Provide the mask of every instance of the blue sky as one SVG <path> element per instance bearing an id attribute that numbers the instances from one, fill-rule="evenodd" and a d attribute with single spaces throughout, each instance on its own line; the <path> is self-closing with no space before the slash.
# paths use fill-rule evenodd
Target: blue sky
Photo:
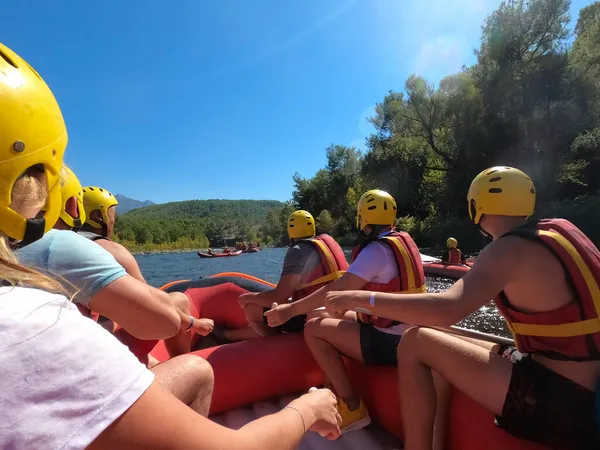
<path id="1" fill-rule="evenodd" d="M 362 147 L 371 128 L 365 120 L 390 89 L 401 90 L 407 76 L 415 71 L 433 82 L 474 62 L 473 49 L 477 47 L 483 19 L 501 3 L 496 0 L 423 0 L 415 3 L 402 0 L 320 0 L 286 1 L 266 0 L 178 1 L 138 0 L 93 2 L 86 0 L 10 0 L 3 5 L 0 40 L 29 61 L 53 89 L 67 122 L 69 137 L 66 159 L 84 185 L 98 185 L 133 198 L 161 202 L 202 198 L 242 198 L 286 200 L 291 197 L 294 171 L 310 177 L 325 164 L 325 148 L 332 143 Z M 571 6 L 574 21 L 580 8 L 590 2 L 576 1 Z"/>

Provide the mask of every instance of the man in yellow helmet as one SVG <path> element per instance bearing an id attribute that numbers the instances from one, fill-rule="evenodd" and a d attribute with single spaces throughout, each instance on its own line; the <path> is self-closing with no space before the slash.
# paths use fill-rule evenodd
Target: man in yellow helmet
<path id="1" fill-rule="evenodd" d="M 82 230 L 86 233 L 94 233 L 95 235 L 109 239 L 112 235 L 115 221 L 115 209 L 118 204 L 116 197 L 112 193 L 107 190 L 97 186 L 87 186 L 83 188 L 83 201 L 87 216 L 87 219 L 84 224 Z"/>
<path id="2" fill-rule="evenodd" d="M 324 305 L 327 292 L 360 289 L 383 292 L 425 292 L 425 279 L 419 250 L 409 234 L 394 230 L 396 218 L 396 202 L 390 194 L 381 190 L 370 190 L 360 198 L 357 209 L 357 227 L 360 232 L 359 244 L 354 250 L 350 267 L 342 277 L 295 303 L 279 305 L 266 313 L 270 326 L 278 326 L 296 316 L 306 314 Z M 363 314 L 350 313 L 343 317 L 332 317 L 311 319 L 306 324 L 304 334 L 306 342 L 315 359 L 326 375 L 329 383 L 338 397 L 338 403 L 343 422 L 341 427 L 342 433 L 361 428 L 371 423 L 366 407 L 352 386 L 346 369 L 341 358 L 341 354 L 370 365 L 397 365 L 396 350 L 402 334 L 409 325 Z"/>
<path id="3" fill-rule="evenodd" d="M 78 232 L 82 236 L 95 242 L 113 255 L 119 264 L 124 267 L 127 273 L 141 281 L 146 282 L 144 278 L 137 262 L 133 256 L 125 247 L 120 244 L 110 240 L 113 232 L 115 220 L 115 208 L 118 202 L 114 195 L 106 189 L 96 186 L 87 186 L 83 188 L 83 202 L 86 218 L 81 228 Z"/>
<path id="4" fill-rule="evenodd" d="M 496 425 L 514 436 L 556 448 L 583 449 L 600 449 L 598 427 L 595 422 L 595 393 L 600 376 L 600 251 L 575 225 L 564 219 L 527 220 L 534 212 L 536 190 L 530 177 L 518 169 L 503 166 L 486 169 L 474 178 L 468 193 L 469 216 L 484 234 L 494 239 L 480 254 L 470 271 L 445 292 L 409 295 L 379 294 L 372 298 L 362 291 L 329 293 L 326 309 L 331 312 L 365 308 L 378 315 L 428 326 L 450 326 L 485 305 L 493 298 L 514 336 L 516 349 L 465 339 L 428 328 L 413 328 L 404 335 L 398 350 L 401 407 L 407 448 L 416 449 L 432 448 L 433 415 L 436 410 L 432 373 L 437 373 L 496 416 Z M 480 422 L 472 427 L 486 425 Z"/>
<path id="5" fill-rule="evenodd" d="M 60 178 L 67 141 L 67 132 L 61 111 L 52 93 L 40 76 L 30 65 L 11 50 L 0 43 L 0 181 L 0 229 L 9 240 L 19 264 L 37 268 L 47 274 L 60 276 L 60 281 L 68 280 L 68 291 L 78 288 L 72 302 L 96 309 L 108 316 L 122 312 L 122 305 L 132 304 L 138 314 L 121 323 L 140 338 L 164 338 L 174 335 L 191 318 L 182 318 L 176 311 L 168 294 L 152 288 L 128 275 L 112 256 L 98 246 L 70 231 L 51 229 L 60 217 L 62 200 Z M 180 399 L 204 415 L 208 413 L 213 382 L 212 370 L 207 362 L 192 355 L 186 355 L 161 364 L 154 371 L 157 381 Z M 19 344 L 24 358 L 28 359 L 27 339 Z M 137 378 L 131 378 L 122 388 L 138 383 Z M 175 377 L 166 369 L 175 367 L 179 368 Z M 115 399 L 106 397 L 104 404 L 108 406 Z M 49 373 L 47 377 L 62 377 L 63 374 Z M 55 389 L 55 394 L 60 397 L 61 391 Z M 54 380 L 49 379 L 48 384 L 53 386 Z M 64 376 L 69 376 L 69 370 L 65 370 Z M 34 310 L 30 317 L 37 316 Z M 48 348 L 46 354 L 52 354 Z"/>
<path id="6" fill-rule="evenodd" d="M 239 299 L 240 306 L 244 308 L 250 325 L 257 335 L 266 336 L 281 332 L 302 332 L 307 315 L 299 315 L 279 327 L 272 328 L 267 325 L 267 321 L 263 314 L 270 309 L 273 304 L 288 304 L 288 300 L 297 301 L 305 297 L 318 289 L 322 286 L 342 276 L 348 265 L 343 251 L 334 239 L 326 234 L 316 235 L 315 221 L 312 215 L 304 210 L 297 210 L 289 216 L 287 224 L 288 235 L 292 244 L 286 253 L 280 278 L 275 289 L 269 291 L 243 294 Z M 233 336 L 239 331 L 235 330 L 225 334 L 226 338 Z"/>
<path id="7" fill-rule="evenodd" d="M 447 239 L 447 249 L 444 253 L 442 257 L 442 263 L 447 264 L 465 264 L 466 260 L 464 255 L 458 247 L 458 243 L 456 239 L 452 237 Z"/>

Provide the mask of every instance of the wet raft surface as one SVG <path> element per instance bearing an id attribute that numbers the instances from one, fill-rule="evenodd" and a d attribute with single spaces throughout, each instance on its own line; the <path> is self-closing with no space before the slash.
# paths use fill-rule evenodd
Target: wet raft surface
<path id="1" fill-rule="evenodd" d="M 308 432 L 297 449 L 304 450 L 314 450 L 323 449 L 332 450 L 336 449 L 343 450 L 393 450 L 402 448 L 401 442 L 379 428 L 374 423 L 363 429 L 350 432 L 335 441 L 330 441 L 313 432 Z M 275 413 L 282 409 L 291 401 L 302 394 L 297 394 L 278 398 L 270 401 L 260 402 L 248 406 L 212 416 L 212 420 L 231 429 L 238 429 L 251 421 L 266 415 Z"/>

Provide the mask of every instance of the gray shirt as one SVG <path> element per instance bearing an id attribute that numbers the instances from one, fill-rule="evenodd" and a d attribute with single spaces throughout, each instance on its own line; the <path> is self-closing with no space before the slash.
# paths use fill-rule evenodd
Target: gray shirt
<path id="1" fill-rule="evenodd" d="M 314 244 L 308 241 L 303 241 L 301 240 L 288 249 L 284 261 L 281 276 L 288 275 L 294 275 L 303 274 L 301 282 L 304 282 L 310 273 L 315 267 L 320 265 L 321 261 L 319 253 Z"/>

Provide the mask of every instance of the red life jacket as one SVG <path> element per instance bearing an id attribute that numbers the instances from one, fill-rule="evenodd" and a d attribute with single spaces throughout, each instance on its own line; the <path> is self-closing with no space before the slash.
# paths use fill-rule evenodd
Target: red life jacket
<path id="1" fill-rule="evenodd" d="M 362 289 L 366 290 L 379 292 L 400 293 L 421 293 L 426 292 L 425 277 L 421 257 L 418 247 L 408 233 L 393 230 L 390 234 L 378 238 L 377 241 L 389 245 L 393 252 L 399 274 L 387 283 L 375 283 L 369 282 Z M 398 323 L 392 320 L 378 317 L 362 313 L 357 313 L 359 320 L 365 323 L 373 325 L 381 328 L 388 328 Z M 354 250 L 352 256 L 352 262 L 356 259 L 361 250 L 359 245 Z"/>
<path id="2" fill-rule="evenodd" d="M 118 325 L 117 326 L 113 334 L 114 334 L 120 342 L 127 346 L 132 353 L 144 364 L 147 365 L 149 360 L 148 355 L 159 341 L 155 340 L 142 340 L 135 337 L 130 334 Z M 97 322 L 99 317 L 99 314 L 92 311 L 88 308 L 80 304 L 76 304 L 81 314 Z"/>
<path id="3" fill-rule="evenodd" d="M 496 305 L 505 318 L 514 338 L 519 351 L 526 353 L 539 353 L 553 359 L 578 361 L 593 360 L 600 360 L 600 289 L 598 285 L 600 278 L 600 251 L 581 231 L 570 222 L 564 219 L 546 219 L 516 229 L 507 234 L 533 239 L 544 244 L 561 261 L 568 279 L 577 297 L 574 301 L 560 308 L 548 312 L 524 313 L 511 308 L 509 301 L 503 291 L 495 300 Z"/>
<path id="4" fill-rule="evenodd" d="M 322 234 L 318 236 L 310 239 L 305 239 L 302 241 L 312 243 L 316 248 L 320 256 L 321 264 L 314 267 L 306 277 L 303 284 L 292 295 L 292 300 L 296 301 L 309 295 L 328 283 L 341 277 L 349 267 L 343 251 L 339 245 L 333 238 L 326 234 Z"/>
<path id="5" fill-rule="evenodd" d="M 452 248 L 454 249 L 448 249 L 448 259 L 447 261 L 443 261 L 443 263 L 452 264 L 457 264 L 461 263 L 462 256 L 462 252 L 458 249 L 456 248 Z"/>

